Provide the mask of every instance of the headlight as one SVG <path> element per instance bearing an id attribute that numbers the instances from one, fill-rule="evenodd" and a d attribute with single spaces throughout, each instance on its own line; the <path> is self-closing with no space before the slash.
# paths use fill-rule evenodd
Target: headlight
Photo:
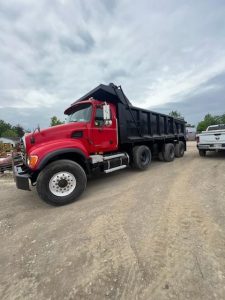
<path id="1" fill-rule="evenodd" d="M 38 156 L 36 155 L 32 155 L 28 157 L 27 162 L 27 163 L 30 168 L 34 168 L 38 160 Z"/>

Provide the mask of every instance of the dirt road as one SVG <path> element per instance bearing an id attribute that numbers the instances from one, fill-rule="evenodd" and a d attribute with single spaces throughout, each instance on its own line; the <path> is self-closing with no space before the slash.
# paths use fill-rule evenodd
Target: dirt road
<path id="1" fill-rule="evenodd" d="M 35 191 L 29 193 L 16 190 L 10 179 L 0 181 L 0 266 L 0 299 L 136 299 L 225 299 L 225 154 L 211 154 L 205 158 L 199 157 L 194 144 L 190 144 L 184 158 L 168 163 L 154 161 L 147 172 L 136 172 L 132 170 L 126 170 L 89 181 L 87 190 L 79 201 L 68 206 L 57 208 L 46 205 L 38 197 Z"/>

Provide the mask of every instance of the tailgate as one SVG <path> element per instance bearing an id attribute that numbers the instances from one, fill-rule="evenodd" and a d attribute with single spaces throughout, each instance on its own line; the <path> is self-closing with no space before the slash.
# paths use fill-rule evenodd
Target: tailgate
<path id="1" fill-rule="evenodd" d="M 210 132 L 202 134 L 198 137 L 200 137 L 200 143 L 203 144 L 220 144 L 225 143 L 225 133 L 223 132 L 215 132 L 209 133 Z"/>

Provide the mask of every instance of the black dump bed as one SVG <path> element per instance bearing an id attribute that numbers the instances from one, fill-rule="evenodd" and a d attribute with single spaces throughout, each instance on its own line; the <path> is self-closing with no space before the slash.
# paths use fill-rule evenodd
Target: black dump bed
<path id="1" fill-rule="evenodd" d="M 183 119 L 179 119 L 166 115 L 132 106 L 130 102 L 123 92 L 122 88 L 115 85 L 111 83 L 112 84 L 106 85 L 101 84 L 97 87 L 79 99 L 70 106 L 72 106 L 77 103 L 88 99 L 92 97 L 97 100 L 111 102 L 115 104 L 117 108 L 118 122 L 119 131 L 120 143 L 128 143 L 146 140 L 176 138 L 184 140 L 186 131 L 185 126 L 185 122 Z M 64 112 L 67 113 L 70 108 L 69 108 Z"/>

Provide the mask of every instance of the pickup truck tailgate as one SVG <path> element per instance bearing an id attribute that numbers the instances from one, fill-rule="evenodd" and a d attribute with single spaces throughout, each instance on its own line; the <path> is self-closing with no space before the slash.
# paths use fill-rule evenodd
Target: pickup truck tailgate
<path id="1" fill-rule="evenodd" d="M 225 143 L 225 135 L 224 131 L 222 132 L 221 132 L 217 131 L 219 132 L 214 133 L 216 132 L 212 132 L 202 133 L 203 134 L 199 135 L 200 139 L 200 143 L 203 144 L 203 143 L 206 144 L 218 144 Z"/>
<path id="2" fill-rule="evenodd" d="M 209 150 L 214 151 L 221 150 L 225 150 L 225 131 L 223 130 L 217 130 L 213 131 L 207 131 L 202 133 L 197 136 L 197 148 L 200 150 Z"/>

